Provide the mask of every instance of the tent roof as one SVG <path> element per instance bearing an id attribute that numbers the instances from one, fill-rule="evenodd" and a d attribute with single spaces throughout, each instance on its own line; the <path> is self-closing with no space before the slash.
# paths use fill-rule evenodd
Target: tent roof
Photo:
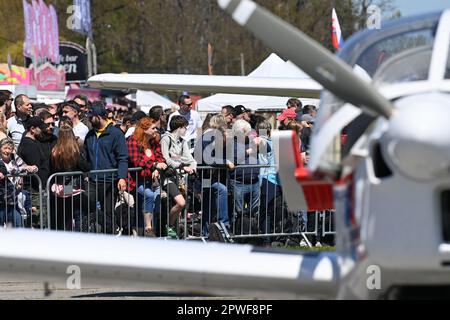
<path id="1" fill-rule="evenodd" d="M 282 77 L 289 78 L 289 77 L 305 79 L 310 79 L 310 77 L 294 64 L 289 61 L 286 62 L 273 52 L 263 63 L 247 76 L 250 77 Z"/>
<path id="2" fill-rule="evenodd" d="M 216 94 L 198 101 L 197 109 L 201 112 L 219 112 L 224 105 L 232 105 L 234 106 L 240 104 L 252 110 L 271 109 L 283 109 L 286 107 L 286 103 L 291 97 L 262 96 L 256 95 L 221 94 L 220 94 Z M 286 62 L 273 52 L 262 64 L 247 76 L 252 78 L 263 77 L 277 77 L 303 79 L 310 79 L 310 77 L 290 61 Z M 300 99 L 304 105 L 309 104 L 318 105 L 318 100 L 314 99 Z"/>

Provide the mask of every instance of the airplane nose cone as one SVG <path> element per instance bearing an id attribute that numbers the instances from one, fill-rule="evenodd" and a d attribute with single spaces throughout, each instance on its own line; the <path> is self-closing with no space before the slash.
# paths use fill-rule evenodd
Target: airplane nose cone
<path id="1" fill-rule="evenodd" d="M 382 141 L 383 148 L 394 166 L 396 166 L 402 174 L 419 181 L 427 181 L 440 178 L 444 178 L 450 175 L 450 95 L 440 94 L 428 94 L 409 97 L 396 102 L 397 110 L 390 120 L 389 128 Z"/>

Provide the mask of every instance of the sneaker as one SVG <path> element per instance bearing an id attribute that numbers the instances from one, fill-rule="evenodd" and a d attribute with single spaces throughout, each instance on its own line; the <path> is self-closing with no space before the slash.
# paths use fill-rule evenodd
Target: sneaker
<path id="1" fill-rule="evenodd" d="M 308 244 L 307 243 L 303 238 L 300 242 L 300 246 L 303 247 L 308 247 Z"/>
<path id="2" fill-rule="evenodd" d="M 167 236 L 173 239 L 178 239 L 178 236 L 176 231 L 172 228 L 168 226 L 166 226 L 166 230 Z"/>
<path id="3" fill-rule="evenodd" d="M 322 246 L 321 242 L 317 241 L 316 245 L 314 246 L 320 248 L 321 246 L 322 248 Z"/>

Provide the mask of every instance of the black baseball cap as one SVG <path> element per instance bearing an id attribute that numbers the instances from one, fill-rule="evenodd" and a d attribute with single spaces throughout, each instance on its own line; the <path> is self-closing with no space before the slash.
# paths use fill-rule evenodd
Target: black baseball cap
<path id="1" fill-rule="evenodd" d="M 235 116 L 239 116 L 239 115 L 249 112 L 250 112 L 252 111 L 246 108 L 242 105 L 239 105 L 234 107 L 234 112 Z"/>
<path id="2" fill-rule="evenodd" d="M 86 117 L 92 117 L 97 116 L 102 118 L 106 118 L 108 113 L 108 112 L 105 107 L 101 104 L 94 104 L 86 115 L 88 116 Z"/>
<path id="3" fill-rule="evenodd" d="M 29 131 L 32 127 L 39 128 L 42 130 L 44 130 L 48 127 L 47 126 L 42 119 L 43 118 L 37 117 L 30 117 L 25 123 L 26 130 Z"/>

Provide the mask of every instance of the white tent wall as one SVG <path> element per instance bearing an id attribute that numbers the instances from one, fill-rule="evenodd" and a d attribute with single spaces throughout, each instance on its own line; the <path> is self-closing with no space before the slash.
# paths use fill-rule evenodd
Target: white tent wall
<path id="1" fill-rule="evenodd" d="M 171 101 L 168 99 L 160 95 L 153 91 L 147 91 L 137 90 L 136 95 L 136 102 L 138 106 L 139 106 L 141 111 L 148 113 L 150 109 L 154 106 L 158 105 L 163 107 L 164 109 L 169 108 L 176 107 L 176 104 Z"/>
<path id="2" fill-rule="evenodd" d="M 262 96 L 254 95 L 220 94 L 216 94 L 209 97 L 199 100 L 197 104 L 197 110 L 202 113 L 209 112 L 220 112 L 222 107 L 226 105 L 242 105 L 254 111 L 265 111 L 272 110 L 274 111 L 286 108 L 286 103 L 291 97 Z M 274 77 L 293 78 L 293 82 L 297 79 L 311 79 L 302 70 L 289 61 L 286 62 L 274 53 L 272 53 L 258 68 L 248 75 L 248 77 Z M 319 105 L 319 99 L 303 99 L 300 97 L 295 97 L 300 99 L 303 105 L 311 104 L 317 106 Z"/>

